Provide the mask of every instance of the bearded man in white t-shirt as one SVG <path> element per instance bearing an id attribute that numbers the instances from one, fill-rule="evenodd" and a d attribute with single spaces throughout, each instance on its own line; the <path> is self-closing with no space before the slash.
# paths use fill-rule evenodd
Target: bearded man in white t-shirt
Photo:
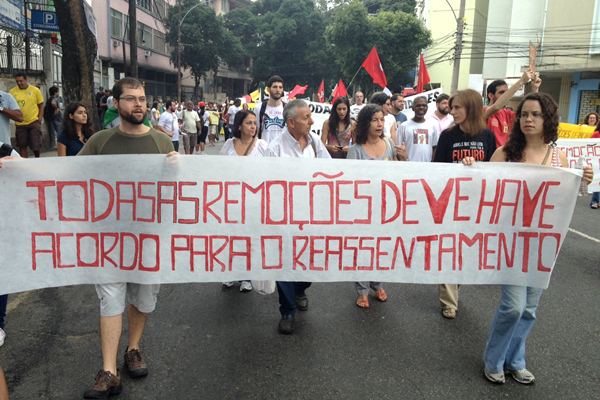
<path id="1" fill-rule="evenodd" d="M 285 105 L 282 99 L 284 93 L 283 84 L 283 79 L 277 75 L 273 75 L 267 82 L 267 87 L 269 91 L 269 98 L 266 102 L 258 103 L 255 108 L 254 112 L 257 118 L 258 130 L 258 137 L 269 142 L 281 136 L 284 126 L 283 110 Z"/>

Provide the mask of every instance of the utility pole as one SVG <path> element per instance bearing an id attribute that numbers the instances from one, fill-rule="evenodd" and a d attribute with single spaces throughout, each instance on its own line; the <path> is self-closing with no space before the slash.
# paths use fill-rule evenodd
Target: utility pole
<path id="1" fill-rule="evenodd" d="M 24 17 L 25 39 L 24 37 L 25 45 L 25 69 L 28 73 L 31 68 L 30 67 L 31 50 L 30 47 L 30 39 L 28 27 L 28 2 L 24 1 Z"/>
<path id="2" fill-rule="evenodd" d="M 129 0 L 129 29 L 130 51 L 130 76 L 137 78 L 138 76 L 137 46 L 137 13 L 136 0 Z"/>
<path id="3" fill-rule="evenodd" d="M 181 66 L 182 62 L 181 57 L 181 46 L 182 48 L 181 39 L 181 31 L 182 25 L 185 19 L 190 13 L 191 11 L 200 6 L 204 4 L 198 3 L 186 11 L 181 19 L 179 20 L 177 30 L 177 49 L 176 47 L 177 55 L 176 59 L 177 65 L 177 100 L 181 101 L 182 97 L 181 96 Z"/>
<path id="4" fill-rule="evenodd" d="M 464 28 L 464 20 L 465 12 L 466 0 L 461 0 L 459 14 L 458 18 L 456 20 L 457 24 L 456 39 L 452 78 L 451 87 L 451 93 L 455 93 L 458 88 L 458 84 L 460 68 L 461 57 L 462 51 L 462 44 Z"/>

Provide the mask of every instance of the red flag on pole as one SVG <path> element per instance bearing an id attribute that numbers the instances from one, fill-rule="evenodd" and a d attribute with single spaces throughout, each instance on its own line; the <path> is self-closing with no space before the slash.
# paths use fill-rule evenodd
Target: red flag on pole
<path id="1" fill-rule="evenodd" d="M 288 99 L 294 99 L 296 96 L 301 95 L 305 93 L 308 87 L 308 85 L 302 86 L 298 85 L 294 85 L 296 86 L 288 93 Z"/>
<path id="2" fill-rule="evenodd" d="M 383 70 L 379 56 L 375 47 L 373 47 L 369 53 L 367 57 L 363 62 L 361 66 L 367 71 L 372 78 L 374 83 L 378 85 L 382 88 L 387 88 L 387 79 Z"/>
<path id="3" fill-rule="evenodd" d="M 338 97 L 348 96 L 347 90 L 343 81 L 343 80 L 340 79 L 334 90 L 332 94 L 333 99 L 332 100 L 332 105 Z"/>
<path id="4" fill-rule="evenodd" d="M 418 76 L 417 87 L 416 92 L 419 93 L 423 92 L 425 84 L 426 84 L 430 83 L 430 79 L 424 60 L 423 55 L 421 52 L 420 57 Z"/>
<path id="5" fill-rule="evenodd" d="M 321 81 L 323 82 L 321 82 L 317 92 L 318 101 L 322 103 L 325 102 L 325 87 L 324 80 Z"/>

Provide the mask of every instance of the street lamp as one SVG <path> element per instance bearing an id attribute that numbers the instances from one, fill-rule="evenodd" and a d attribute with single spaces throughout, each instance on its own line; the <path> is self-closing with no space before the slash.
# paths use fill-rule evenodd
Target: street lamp
<path id="1" fill-rule="evenodd" d="M 199 3 L 190 8 L 183 16 L 179 22 L 177 32 L 177 100 L 181 102 L 181 28 L 184 21 L 188 14 L 203 3 Z"/>

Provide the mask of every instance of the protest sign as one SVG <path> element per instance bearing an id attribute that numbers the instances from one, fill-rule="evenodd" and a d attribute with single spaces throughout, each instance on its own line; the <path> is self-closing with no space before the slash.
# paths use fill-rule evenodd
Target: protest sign
<path id="1" fill-rule="evenodd" d="M 594 131 L 595 127 L 591 126 L 574 124 L 564 123 L 559 123 L 558 130 L 558 134 L 559 138 L 568 138 L 572 139 L 589 138 L 591 137 Z"/>
<path id="2" fill-rule="evenodd" d="M 332 105 L 327 103 L 308 102 L 312 113 L 312 118 L 314 122 L 311 129 L 312 132 L 320 136 L 323 124 L 329 117 Z M 415 98 L 420 97 L 426 97 L 428 102 L 428 114 L 433 113 L 436 109 L 436 100 L 438 95 L 444 92 L 442 88 L 436 89 L 421 93 L 417 95 L 405 97 L 405 109 L 401 112 L 405 114 L 409 120 L 414 116 L 414 112 L 412 110 L 412 104 Z"/>
<path id="3" fill-rule="evenodd" d="M 161 155 L 113 155 L 7 161 L 0 171 L 0 207 L 7 216 L 0 232 L 0 293 L 77 284 L 120 282 L 160 283 L 234 281 L 244 279 L 302 281 L 382 281 L 424 283 L 509 284 L 546 287 L 571 219 L 580 178 L 577 171 L 519 164 L 479 163 L 475 165 L 347 160 L 182 156 L 169 159 Z"/>
<path id="4" fill-rule="evenodd" d="M 592 167 L 594 171 L 594 179 L 590 185 L 588 185 L 588 192 L 591 193 L 600 191 L 600 139 L 558 139 L 557 146 L 560 150 L 564 152 L 567 157 L 570 168 L 577 168 L 578 162 L 581 157 L 584 165 L 588 165 Z"/>

